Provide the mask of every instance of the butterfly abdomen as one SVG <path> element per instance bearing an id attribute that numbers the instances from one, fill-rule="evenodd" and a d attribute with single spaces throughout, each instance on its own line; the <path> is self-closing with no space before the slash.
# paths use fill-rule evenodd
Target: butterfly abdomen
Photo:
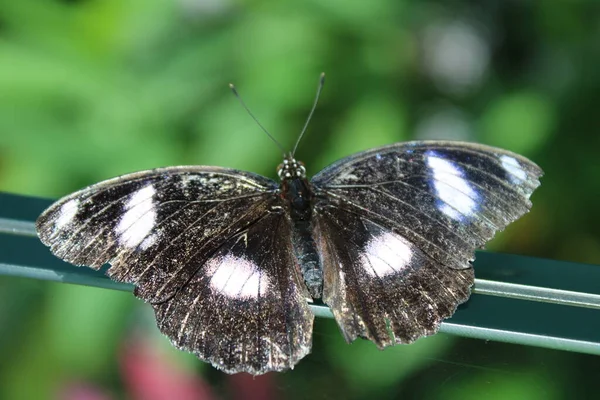
<path id="1" fill-rule="evenodd" d="M 322 268 L 318 254 L 316 245 L 313 238 L 311 221 L 312 215 L 312 195 L 308 182 L 303 178 L 296 178 L 284 181 L 283 188 L 283 192 L 285 197 L 289 203 L 290 215 L 293 223 L 292 242 L 295 255 L 298 260 L 305 283 L 311 296 L 316 299 L 321 298 L 323 285 L 323 275 Z"/>

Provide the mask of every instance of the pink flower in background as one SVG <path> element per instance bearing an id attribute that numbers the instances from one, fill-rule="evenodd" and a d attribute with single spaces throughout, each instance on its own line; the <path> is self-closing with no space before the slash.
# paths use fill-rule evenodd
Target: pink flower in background
<path id="1" fill-rule="evenodd" d="M 233 399 L 254 400 L 263 400 L 276 399 L 277 397 L 275 391 L 275 383 L 274 379 L 275 373 L 270 373 L 255 377 L 246 373 L 240 373 L 228 377 L 228 380 L 231 394 Z"/>
<path id="2" fill-rule="evenodd" d="M 70 382 L 65 385 L 62 389 L 60 395 L 57 397 L 64 400 L 112 400 L 113 397 L 106 393 L 102 389 L 98 387 L 85 382 Z"/>
<path id="3" fill-rule="evenodd" d="M 216 398 L 211 389 L 201 376 L 186 370 L 157 350 L 155 345 L 149 340 L 137 335 L 134 340 L 129 341 L 123 348 L 120 360 L 121 373 L 126 391 L 131 399 L 148 400 L 159 400 L 172 399 L 185 400 L 189 399 L 200 400 L 211 400 Z"/>
<path id="4" fill-rule="evenodd" d="M 202 376 L 184 368 L 156 347 L 156 343 L 142 335 L 135 335 L 133 339 L 127 341 L 121 349 L 119 360 L 123 389 L 126 397 L 135 400 L 164 400 L 168 399 L 187 400 L 218 400 L 210 385 Z M 257 377 L 244 373 L 232 375 L 225 375 L 225 386 L 228 398 L 250 400 L 268 400 L 277 398 L 275 379 L 276 374 L 271 373 Z M 107 392 L 99 386 L 84 381 L 72 381 L 63 386 L 58 398 L 66 400 L 112 400 L 120 397 Z"/>

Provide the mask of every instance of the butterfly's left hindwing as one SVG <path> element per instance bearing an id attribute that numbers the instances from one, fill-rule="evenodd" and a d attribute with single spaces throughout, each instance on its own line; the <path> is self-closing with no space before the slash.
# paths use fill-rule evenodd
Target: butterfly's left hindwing
<path id="1" fill-rule="evenodd" d="M 342 159 L 319 173 L 312 180 L 316 201 L 314 214 L 316 234 L 324 270 L 324 302 L 330 306 L 346 338 L 367 337 L 381 347 L 396 343 L 405 343 L 436 331 L 442 320 L 452 315 L 457 305 L 466 301 L 473 279 L 471 263 L 475 249 L 484 245 L 496 232 L 528 211 L 531 205 L 529 197 L 538 185 L 542 171 L 538 166 L 521 156 L 499 149 L 471 143 L 423 141 L 402 143 L 371 150 Z"/>
<path id="2" fill-rule="evenodd" d="M 193 352 L 216 367 L 229 373 L 246 372 L 257 374 L 291 368 L 310 351 L 312 339 L 312 326 L 314 317 L 306 301 L 307 293 L 299 273 L 291 245 L 291 231 L 289 218 L 282 214 L 271 213 L 245 230 L 228 239 L 198 270 L 187 285 L 168 301 L 153 305 L 160 330 L 169 337 L 177 347 Z"/>
<path id="3" fill-rule="evenodd" d="M 212 167 L 173 167 L 131 174 L 96 184 L 59 200 L 40 216 L 37 222 L 38 237 L 61 259 L 77 265 L 85 265 L 97 269 L 106 263 L 112 264 L 107 274 L 114 280 L 135 284 L 135 295 L 154 305 L 161 330 L 180 346 L 224 370 L 258 373 L 289 368 L 309 351 L 312 319 L 296 276 L 296 264 L 292 260 L 290 230 L 282 216 L 283 201 L 278 193 L 278 185 L 269 179 L 251 173 Z M 222 294 L 237 288 L 227 282 L 227 270 L 248 274 L 248 283 L 239 287 L 240 293 L 256 294 L 256 302 L 246 307 Z M 216 260 L 228 260 L 230 270 L 215 266 Z M 194 294 L 191 289 L 208 297 L 194 297 L 197 303 L 186 303 Z M 257 275 L 259 282 L 268 282 L 268 289 L 254 287 Z M 261 337 L 264 342 L 246 343 L 251 336 Z M 230 317 L 244 322 L 244 326 L 237 326 Z M 272 328 L 274 337 L 264 330 L 265 326 Z M 256 352 L 258 359 L 251 359 Z"/>

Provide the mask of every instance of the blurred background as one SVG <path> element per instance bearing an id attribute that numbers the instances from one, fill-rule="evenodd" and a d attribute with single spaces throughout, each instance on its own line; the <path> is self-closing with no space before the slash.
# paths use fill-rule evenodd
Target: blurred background
<path id="1" fill-rule="evenodd" d="M 218 165 L 253 171 L 273 177 L 282 155 L 244 111 L 226 86 L 233 81 L 250 109 L 285 147 L 292 147 L 310 109 L 320 72 L 326 71 L 327 79 L 321 102 L 296 156 L 307 164 L 309 176 L 343 156 L 375 146 L 413 139 L 461 139 L 503 147 L 531 158 L 545 170 L 541 188 L 533 195 L 534 210 L 490 242 L 489 250 L 600 264 L 600 161 L 600 122 L 600 3 L 593 1 L 452 1 L 382 0 L 359 1 L 111 0 L 0 0 L 0 191 L 55 198 L 95 182 L 121 174 L 160 166 L 193 164 Z M 156 331 L 151 310 L 128 293 L 0 276 L 0 399 L 91 399 L 349 398 L 552 399 L 593 397 L 600 365 L 600 357 L 439 335 L 381 352 L 368 341 L 346 345 L 333 320 L 316 319 L 313 351 L 293 371 L 254 378 L 245 375 L 227 376 L 175 349 Z"/>

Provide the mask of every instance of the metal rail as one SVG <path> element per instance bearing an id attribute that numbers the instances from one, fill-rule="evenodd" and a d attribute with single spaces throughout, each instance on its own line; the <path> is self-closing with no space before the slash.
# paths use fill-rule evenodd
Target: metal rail
<path id="1" fill-rule="evenodd" d="M 496 253 L 478 252 L 475 267 L 477 277 L 471 299 L 459 308 L 453 317 L 442 324 L 441 331 L 459 336 L 595 354 L 600 354 L 600 266 L 573 263 Z M 28 278 L 122 290 L 132 290 L 132 285 L 113 282 L 101 272 L 85 268 L 78 268 L 57 259 L 37 239 L 34 222 L 37 216 L 52 201 L 0 193 L 0 275 Z M 332 314 L 325 305 L 311 305 L 313 312 L 320 317 L 332 318 Z"/>

